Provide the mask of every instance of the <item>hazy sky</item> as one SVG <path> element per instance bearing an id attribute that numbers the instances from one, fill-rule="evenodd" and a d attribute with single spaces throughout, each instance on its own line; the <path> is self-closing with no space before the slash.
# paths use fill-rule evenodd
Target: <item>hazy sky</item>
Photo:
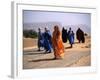
<path id="1" fill-rule="evenodd" d="M 36 11 L 24 10 L 23 13 L 23 19 L 24 23 L 31 23 L 38 22 L 36 23 L 43 22 L 59 22 L 63 25 L 61 26 L 74 25 L 81 24 L 85 24 L 90 27 L 91 25 L 91 15 L 87 13 L 71 13 L 57 12 L 49 12 L 43 11 L 45 12 L 41 11 Z"/>

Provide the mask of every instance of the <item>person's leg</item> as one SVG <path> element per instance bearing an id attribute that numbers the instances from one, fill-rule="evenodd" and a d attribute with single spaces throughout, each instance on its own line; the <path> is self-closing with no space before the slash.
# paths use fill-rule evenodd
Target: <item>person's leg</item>
<path id="1" fill-rule="evenodd" d="M 47 40 L 45 39 L 44 41 L 44 45 L 45 53 L 47 53 Z"/>
<path id="2" fill-rule="evenodd" d="M 40 51 L 40 42 L 38 40 L 38 51 Z"/>
<path id="3" fill-rule="evenodd" d="M 47 53 L 48 49 L 47 51 L 47 44 L 45 44 L 44 49 L 45 49 L 45 53 Z"/>
<path id="4" fill-rule="evenodd" d="M 85 38 L 83 36 L 82 41 L 82 43 L 85 43 Z"/>
<path id="5" fill-rule="evenodd" d="M 49 42 L 48 41 L 47 49 L 48 53 L 51 53 L 51 46 Z"/>
<path id="6" fill-rule="evenodd" d="M 71 42 L 71 44 L 71 49 L 73 46 Z"/>
<path id="7" fill-rule="evenodd" d="M 70 44 L 71 49 L 72 47 L 72 39 L 71 35 L 69 40 Z"/>

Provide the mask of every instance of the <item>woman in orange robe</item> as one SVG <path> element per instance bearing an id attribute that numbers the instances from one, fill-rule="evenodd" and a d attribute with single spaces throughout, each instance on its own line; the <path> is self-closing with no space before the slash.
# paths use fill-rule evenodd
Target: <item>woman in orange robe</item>
<path id="1" fill-rule="evenodd" d="M 54 30 L 53 34 L 52 41 L 54 52 L 55 59 L 62 59 L 64 56 L 64 48 L 62 40 L 61 33 L 58 26 L 56 26 L 58 25 L 54 26 Z"/>

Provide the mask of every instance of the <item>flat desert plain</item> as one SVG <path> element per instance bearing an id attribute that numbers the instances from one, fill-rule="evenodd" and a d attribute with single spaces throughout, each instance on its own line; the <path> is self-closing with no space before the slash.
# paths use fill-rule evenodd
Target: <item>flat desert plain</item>
<path id="1" fill-rule="evenodd" d="M 78 67 L 87 66 L 91 66 L 91 37 L 89 36 L 85 36 L 85 43 L 78 43 L 77 39 L 73 45 L 73 48 L 68 47 L 70 46 L 70 45 L 68 41 L 66 42 L 68 43 L 64 43 L 65 50 L 65 54 L 64 59 L 58 60 L 54 60 L 53 57 L 54 59 L 54 54 L 52 50 L 52 53 L 44 53 L 46 52 L 42 49 L 41 51 L 36 51 L 38 50 L 37 45 L 37 39 L 27 38 L 23 38 L 23 69 L 35 69 L 39 68 L 37 69 L 42 68 L 57 68 L 62 67 L 60 68 L 67 67 Z"/>

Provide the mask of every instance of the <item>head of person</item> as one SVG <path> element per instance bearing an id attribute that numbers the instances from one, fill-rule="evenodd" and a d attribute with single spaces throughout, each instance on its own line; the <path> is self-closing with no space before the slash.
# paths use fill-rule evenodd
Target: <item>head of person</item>
<path id="1" fill-rule="evenodd" d="M 71 32 L 71 27 L 69 29 Z"/>
<path id="2" fill-rule="evenodd" d="M 80 30 L 80 28 L 77 29 Z"/>
<path id="3" fill-rule="evenodd" d="M 55 25 L 54 27 L 54 31 L 59 31 L 59 29 L 58 25 Z"/>
<path id="4" fill-rule="evenodd" d="M 60 33 L 60 31 L 58 25 L 55 25 L 54 28 L 54 30 L 57 34 L 58 36 Z"/>
<path id="5" fill-rule="evenodd" d="M 39 33 L 41 30 L 39 27 L 38 29 Z"/>
<path id="6" fill-rule="evenodd" d="M 45 32 L 49 31 L 48 30 L 45 26 Z"/>
<path id="7" fill-rule="evenodd" d="M 62 29 L 63 30 L 65 30 L 64 26 Z"/>

